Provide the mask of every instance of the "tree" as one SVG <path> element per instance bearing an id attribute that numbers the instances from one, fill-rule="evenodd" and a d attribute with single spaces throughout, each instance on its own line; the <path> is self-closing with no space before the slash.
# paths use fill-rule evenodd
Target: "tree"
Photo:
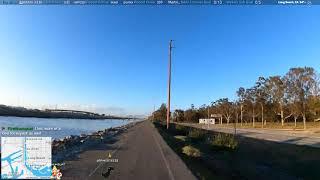
<path id="1" fill-rule="evenodd" d="M 307 108 L 308 102 L 307 104 L 308 100 L 309 97 L 314 95 L 314 91 L 313 90 L 318 88 L 317 77 L 317 76 L 314 69 L 310 67 L 306 67 L 302 68 L 291 68 L 285 77 L 287 81 L 287 85 L 291 99 L 293 99 L 296 106 L 300 107 L 300 113 L 303 119 L 304 129 L 306 129 L 306 118 L 308 107 Z"/>
<path id="2" fill-rule="evenodd" d="M 202 105 L 198 108 L 199 118 L 209 118 L 209 106 L 208 106 L 205 104 Z"/>
<path id="3" fill-rule="evenodd" d="M 166 121 L 166 115 L 167 109 L 166 104 L 163 103 L 160 107 L 159 109 L 154 112 L 153 112 L 152 116 L 153 116 L 155 120 L 162 121 Z"/>
<path id="4" fill-rule="evenodd" d="M 308 100 L 307 104 L 308 103 L 307 107 L 309 107 L 310 114 L 311 118 L 313 118 L 314 121 L 318 121 L 320 120 L 319 115 L 320 117 L 320 89 L 319 85 L 320 83 L 319 76 L 316 76 L 315 78 L 316 84 L 312 90 L 311 96 L 309 96 Z"/>
<path id="5" fill-rule="evenodd" d="M 261 123 L 263 129 L 264 121 L 264 107 L 268 98 L 268 95 L 266 85 L 266 79 L 263 77 L 259 77 L 254 88 L 256 92 L 254 95 L 256 96 L 256 100 L 259 105 L 260 105 L 261 109 Z"/>
<path id="6" fill-rule="evenodd" d="M 246 92 L 245 88 L 241 87 L 240 87 L 237 92 L 236 92 L 239 99 L 238 100 L 240 107 L 240 124 L 242 127 L 243 120 L 244 104 L 246 96 L 245 92 L 246 94 Z"/>
<path id="7" fill-rule="evenodd" d="M 282 78 L 279 76 L 271 76 L 267 79 L 266 84 L 266 86 L 269 97 L 268 101 L 273 104 L 273 108 L 278 116 L 279 115 L 280 115 L 281 121 L 282 126 L 284 126 L 284 122 L 287 118 L 291 117 L 293 113 L 289 113 L 289 115 L 285 116 L 285 106 L 287 103 L 288 102 L 286 94 L 286 79 Z"/>
<path id="8" fill-rule="evenodd" d="M 313 68 L 309 67 L 297 68 L 292 68 L 287 72 L 285 76 L 271 76 L 267 78 L 259 77 L 253 87 L 247 89 L 240 87 L 236 93 L 238 98 L 234 103 L 225 98 L 219 99 L 211 103 L 210 107 L 204 104 L 197 109 L 192 103 L 190 108 L 184 111 L 179 109 L 175 110 L 173 114 L 173 119 L 178 122 L 186 121 L 189 122 L 198 122 L 199 118 L 211 117 L 208 114 L 213 113 L 221 114 L 228 124 L 229 124 L 234 115 L 235 121 L 237 123 L 240 117 L 241 127 L 244 121 L 246 124 L 251 118 L 253 127 L 255 126 L 257 116 L 260 121 L 263 128 L 266 124 L 268 120 L 281 121 L 281 125 L 283 127 L 288 118 L 294 120 L 296 128 L 298 119 L 303 119 L 304 128 L 306 129 L 306 121 L 316 120 L 320 120 L 320 96 L 319 77 Z M 167 109 L 165 104 L 162 104 L 160 108 L 156 111 L 152 113 L 156 120 L 166 120 L 166 113 Z"/>
<path id="9" fill-rule="evenodd" d="M 298 102 L 294 101 L 289 104 L 288 105 L 288 109 L 289 107 L 292 117 L 293 115 L 295 127 L 297 127 L 297 120 L 299 117 L 301 113 L 301 108 Z"/>
<path id="10" fill-rule="evenodd" d="M 256 93 L 257 95 L 257 88 L 255 87 L 253 87 L 249 89 L 246 89 L 245 96 L 246 94 L 246 101 L 249 107 L 251 107 L 252 112 L 251 110 L 252 124 L 254 128 L 255 126 L 255 118 L 259 115 L 256 112 L 257 97 Z"/>
<path id="11" fill-rule="evenodd" d="M 195 108 L 194 104 L 191 104 L 191 108 L 189 109 L 194 110 L 195 110 Z"/>
<path id="12" fill-rule="evenodd" d="M 184 119 L 189 122 L 198 122 L 199 118 L 199 114 L 197 110 L 197 108 L 196 110 L 193 104 L 191 104 L 191 108 L 186 110 L 184 113 Z"/>
<path id="13" fill-rule="evenodd" d="M 229 124 L 231 116 L 232 116 L 234 110 L 233 106 L 233 102 L 231 102 L 227 99 L 229 98 L 223 98 L 218 100 L 215 102 L 215 106 L 216 105 L 220 112 L 225 118 L 227 120 L 227 124 Z"/>
<path id="14" fill-rule="evenodd" d="M 175 122 L 183 122 L 184 120 L 184 111 L 180 109 L 176 109 L 173 114 L 173 118 Z"/>

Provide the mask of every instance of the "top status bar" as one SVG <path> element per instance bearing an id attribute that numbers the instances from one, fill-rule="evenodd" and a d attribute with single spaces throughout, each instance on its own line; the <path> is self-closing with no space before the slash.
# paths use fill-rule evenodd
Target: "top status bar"
<path id="1" fill-rule="evenodd" d="M 228 5 L 257 5 L 255 6 L 262 5 L 287 5 L 291 6 L 316 5 L 320 5 L 320 0 L 0 0 L 0 5 L 211 5 L 215 6 Z"/>

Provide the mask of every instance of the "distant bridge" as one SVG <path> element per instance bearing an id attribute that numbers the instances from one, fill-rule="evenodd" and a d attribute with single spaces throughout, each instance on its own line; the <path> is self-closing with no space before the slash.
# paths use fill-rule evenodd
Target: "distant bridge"
<path id="1" fill-rule="evenodd" d="M 134 119 L 139 119 L 139 118 L 132 116 L 124 117 L 108 115 L 95 113 L 91 112 L 75 110 L 59 109 L 45 109 L 46 112 L 61 113 L 65 112 L 66 113 L 70 113 L 81 114 L 85 115 L 92 116 L 99 118 L 108 118 L 121 119 L 125 120 L 126 118 L 127 120 Z"/>
<path id="2" fill-rule="evenodd" d="M 46 109 L 45 111 L 51 112 L 55 112 L 59 113 L 60 112 L 75 113 L 88 115 L 93 116 L 103 116 L 97 113 L 83 111 L 75 110 L 58 109 Z"/>

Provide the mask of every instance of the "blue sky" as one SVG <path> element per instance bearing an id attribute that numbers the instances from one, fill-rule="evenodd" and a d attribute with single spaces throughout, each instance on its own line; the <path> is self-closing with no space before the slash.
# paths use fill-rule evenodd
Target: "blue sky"
<path id="1" fill-rule="evenodd" d="M 239 86 L 250 87 L 259 76 L 282 75 L 291 67 L 300 66 L 312 66 L 319 72 L 320 52 L 320 7 L 248 6 L 244 7 L 234 6 L 225 7 L 184 6 L 174 7 L 130 6 L 126 7 L 106 6 L 2 6 L 0 10 L 0 104 L 20 105 L 41 108 L 50 107 L 75 108 L 117 114 L 146 114 L 153 110 L 153 105 L 158 106 L 166 100 L 168 41 L 174 38 L 176 47 L 173 53 L 172 96 L 173 108 L 188 108 L 192 102 L 197 106 L 207 104 L 221 97 L 235 98 L 235 92 Z"/>

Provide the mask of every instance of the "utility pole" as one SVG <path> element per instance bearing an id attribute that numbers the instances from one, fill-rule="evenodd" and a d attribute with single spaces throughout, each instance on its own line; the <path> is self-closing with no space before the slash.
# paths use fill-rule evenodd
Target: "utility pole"
<path id="1" fill-rule="evenodd" d="M 153 117 L 153 121 L 155 121 L 155 115 L 154 117 L 155 111 L 155 104 L 153 107 L 153 114 L 152 112 Z"/>
<path id="2" fill-rule="evenodd" d="M 167 113 L 167 129 L 169 129 L 170 117 L 170 102 L 171 98 L 170 100 L 171 94 L 171 54 L 173 46 L 172 45 L 172 40 L 170 40 L 169 43 L 169 56 L 168 71 L 168 98 Z"/>
<path id="3" fill-rule="evenodd" d="M 209 127 L 209 121 L 211 121 L 209 113 L 209 105 L 208 108 L 208 117 L 207 121 L 208 125 L 208 131 L 209 129 L 210 125 Z"/>

